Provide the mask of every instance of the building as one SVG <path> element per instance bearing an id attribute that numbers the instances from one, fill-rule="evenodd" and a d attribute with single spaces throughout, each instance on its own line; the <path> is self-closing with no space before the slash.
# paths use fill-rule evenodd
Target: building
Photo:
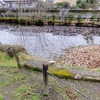
<path id="1" fill-rule="evenodd" d="M 53 0 L 45 0 L 49 3 L 53 3 L 55 1 Z"/>
<path id="2" fill-rule="evenodd" d="M 4 1 L 6 5 L 5 8 L 12 8 L 16 9 L 21 7 L 22 8 L 34 8 L 36 4 L 36 0 L 3 0 L 3 3 Z"/>
<path id="3" fill-rule="evenodd" d="M 3 4 L 0 0 L 0 8 L 4 7 L 3 6 Z"/>
<path id="4" fill-rule="evenodd" d="M 100 10 L 100 1 L 99 4 L 98 10 Z"/>
<path id="5" fill-rule="evenodd" d="M 70 4 L 70 6 L 76 6 L 76 1 L 78 0 L 54 0 L 54 3 L 61 2 L 69 2 Z"/>

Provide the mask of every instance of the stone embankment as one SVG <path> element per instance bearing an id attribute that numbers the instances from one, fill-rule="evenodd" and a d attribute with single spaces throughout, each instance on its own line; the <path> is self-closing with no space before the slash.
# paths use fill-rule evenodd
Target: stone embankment
<path id="1" fill-rule="evenodd" d="M 11 33 L 12 33 L 16 35 L 25 36 L 30 36 L 39 35 L 37 34 L 42 32 L 45 33 L 53 33 L 53 35 L 58 35 L 71 36 L 75 36 L 79 34 L 84 35 L 82 36 L 87 36 L 87 34 L 89 38 L 90 35 L 95 35 L 100 36 L 100 28 L 96 27 L 83 27 L 69 26 L 46 26 L 42 27 L 38 26 L 34 26 L 28 27 L 29 26 L 25 27 L 27 26 L 20 27 L 22 26 L 18 26 L 14 25 L 16 26 L 4 25 L 0 25 L 0 29 L 3 30 L 4 29 L 8 29 L 6 30 L 10 32 Z"/>

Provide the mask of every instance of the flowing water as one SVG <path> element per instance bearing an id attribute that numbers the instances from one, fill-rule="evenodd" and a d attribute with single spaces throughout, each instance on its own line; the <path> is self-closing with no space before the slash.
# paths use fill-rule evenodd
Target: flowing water
<path id="1" fill-rule="evenodd" d="M 96 35 L 89 35 L 87 36 L 79 34 L 71 36 L 61 35 L 55 35 L 52 33 L 43 32 L 39 33 L 36 34 L 36 33 L 30 31 L 25 33 L 26 32 L 20 31 L 21 32 L 17 31 L 12 31 L 11 28 L 9 32 L 9 28 L 7 29 L 0 29 L 0 42 L 3 44 L 12 44 L 10 45 L 17 44 L 23 46 L 24 46 L 28 53 L 37 57 L 49 59 L 52 59 L 62 54 L 66 48 L 68 48 L 78 46 L 85 45 L 96 44 L 100 44 L 100 36 Z"/>

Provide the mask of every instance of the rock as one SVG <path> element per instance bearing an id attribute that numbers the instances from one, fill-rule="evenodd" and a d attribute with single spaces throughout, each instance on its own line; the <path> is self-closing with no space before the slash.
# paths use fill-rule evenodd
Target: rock
<path id="1" fill-rule="evenodd" d="M 49 66 L 53 66 L 55 63 L 55 61 L 50 61 L 49 64 Z"/>
<path id="2" fill-rule="evenodd" d="M 77 79 L 81 79 L 81 76 L 78 74 L 76 74 L 74 78 Z"/>

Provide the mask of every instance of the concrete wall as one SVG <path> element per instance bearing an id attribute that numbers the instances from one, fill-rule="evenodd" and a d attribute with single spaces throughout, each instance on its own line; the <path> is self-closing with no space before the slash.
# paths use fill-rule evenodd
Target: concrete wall
<path id="1" fill-rule="evenodd" d="M 68 14 L 74 14 L 74 17 L 78 17 L 78 15 L 82 15 L 82 17 L 90 18 L 93 14 L 94 15 L 97 17 L 100 17 L 100 10 L 98 10 L 87 12 L 85 11 L 86 10 L 77 12 L 71 11 L 70 10 Z"/>
<path id="2" fill-rule="evenodd" d="M 76 12 L 75 11 L 69 11 L 67 15 L 68 17 L 68 14 L 73 14 L 74 15 L 74 17 L 78 17 L 78 15 L 82 15 L 83 19 L 85 17 L 85 18 L 90 18 L 92 15 L 95 15 L 98 18 L 99 17 L 100 18 L 100 10 L 97 11 L 90 11 L 90 12 L 88 11 L 87 13 L 86 11 L 81 11 L 79 10 L 79 12 L 78 11 Z M 22 13 L 21 15 L 23 15 L 23 16 L 33 16 L 36 15 L 36 12 L 24 12 L 24 13 Z M 46 13 L 44 12 L 44 15 L 47 15 L 47 16 L 52 16 L 53 14 L 57 16 L 60 16 L 60 12 L 52 13 L 51 12 Z M 13 13 L 15 15 L 18 14 L 18 13 Z M 20 13 L 19 13 L 20 14 Z"/>

